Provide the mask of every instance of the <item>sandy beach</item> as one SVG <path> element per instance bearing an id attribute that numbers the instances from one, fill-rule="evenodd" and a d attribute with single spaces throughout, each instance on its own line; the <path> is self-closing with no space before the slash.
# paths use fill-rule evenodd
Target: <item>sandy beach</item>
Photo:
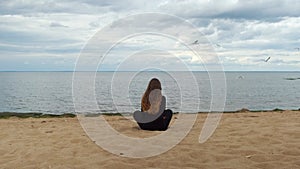
<path id="1" fill-rule="evenodd" d="M 270 169 L 279 168 L 293 169 L 300 168 L 300 111 L 275 111 L 273 112 L 256 112 L 224 113 L 217 129 L 209 140 L 202 144 L 198 142 L 199 134 L 207 114 L 199 114 L 195 124 L 189 134 L 177 145 L 167 152 L 157 156 L 137 159 L 133 158 L 128 158 L 112 154 L 106 151 L 94 143 L 87 135 L 82 128 L 77 118 L 22 118 L 12 117 L 8 119 L 0 119 L 0 152 L 1 156 L 0 161 L 0 168 L 123 168 L 213 168 L 231 169 L 241 168 L 245 169 L 262 168 Z M 135 123 L 120 116 L 105 116 L 108 122 L 118 131 L 123 134 L 133 137 L 149 137 L 162 133 L 158 131 L 144 131 L 139 129 Z M 174 116 L 173 120 L 177 120 Z"/>

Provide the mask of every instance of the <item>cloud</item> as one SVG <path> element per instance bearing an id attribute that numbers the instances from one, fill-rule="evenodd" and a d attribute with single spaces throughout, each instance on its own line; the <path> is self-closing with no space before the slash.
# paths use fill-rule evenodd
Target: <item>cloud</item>
<path id="1" fill-rule="evenodd" d="M 21 0 L 11 0 L 9 1 L 1 1 L 0 4 L 0 14 L 10 15 L 19 14 L 34 15 L 37 13 L 44 13 L 48 14 L 55 13 L 62 13 L 83 14 L 92 14 L 98 13 L 96 12 L 100 10 L 104 12 L 110 11 L 109 10 L 109 6 L 104 2 L 99 1 L 96 5 L 90 1 L 67 1 L 69 0 L 53 1 L 43 0 L 37 1 L 29 0 L 25 1 Z"/>
<path id="2" fill-rule="evenodd" d="M 294 70 L 300 70 L 299 59 L 299 53 L 293 48 L 300 47 L 300 8 L 299 1 L 295 0 L 261 1 L 233 0 L 219 1 L 215 0 L 201 1 L 188 0 L 184 1 L 146 1 L 134 0 L 116 1 L 106 1 L 80 0 L 74 1 L 65 0 L 59 1 L 31 1 L 11 0 L 0 2 L 0 67 L 12 69 L 17 65 L 24 65 L 25 60 L 31 62 L 27 66 L 40 67 L 33 63 L 43 63 L 53 69 L 57 68 L 57 64 L 61 65 L 66 64 L 65 68 L 70 70 L 71 64 L 59 60 L 70 59 L 75 60 L 84 45 L 96 32 L 115 20 L 134 14 L 146 12 L 161 12 L 178 16 L 189 21 L 211 42 L 211 47 L 219 57 L 227 70 L 250 69 L 256 69 L 256 65 L 272 70 L 280 65 L 279 69 L 285 70 L 289 66 Z M 187 37 L 182 37 L 166 40 L 157 39 L 154 35 L 144 39 L 135 37 L 123 44 L 113 52 L 115 57 L 134 51 L 150 48 L 169 50 L 172 45 L 172 51 L 195 69 L 202 63 L 212 64 L 219 59 L 203 53 L 203 61 L 195 58 L 192 53 L 178 46 L 178 39 L 182 38 L 187 44 L 202 38 L 185 28 L 177 25 L 175 20 L 167 20 L 163 18 L 156 18 L 155 22 L 150 16 L 131 25 L 124 23 L 120 25 L 113 25 L 111 30 L 115 35 L 124 31 L 130 31 L 131 27 L 143 29 L 149 27 L 154 27 L 158 31 L 170 33 L 178 31 L 187 32 Z M 273 57 L 268 65 L 258 62 L 269 55 Z M 16 58 L 24 58 L 18 62 Z"/>
<path id="3" fill-rule="evenodd" d="M 53 27 L 57 27 L 68 28 L 68 26 L 55 22 L 53 22 L 48 26 Z"/>
<path id="4" fill-rule="evenodd" d="M 299 11 L 299 5 L 300 5 L 299 1 L 295 0 L 280 0 L 274 1 L 270 0 L 258 1 L 254 1 L 240 0 L 242 1 L 237 1 L 237 3 L 234 7 L 234 8 L 229 11 L 222 12 L 221 14 L 217 15 L 217 17 L 228 18 L 235 18 L 256 19 L 262 19 L 278 17 L 283 17 L 287 16 L 292 17 L 299 17 L 300 15 L 298 11 Z"/>
<path id="5" fill-rule="evenodd" d="M 269 0 L 260 1 L 238 0 L 228 0 L 220 1 L 216 0 L 202 1 L 198 1 L 189 0 L 185 1 L 170 1 L 166 2 L 159 7 L 162 9 L 168 11 L 176 15 L 182 16 L 186 18 L 218 18 L 241 19 L 262 19 L 287 16 L 296 17 L 300 17 L 299 10 L 299 1 L 295 0 L 279 0 L 275 1 Z"/>

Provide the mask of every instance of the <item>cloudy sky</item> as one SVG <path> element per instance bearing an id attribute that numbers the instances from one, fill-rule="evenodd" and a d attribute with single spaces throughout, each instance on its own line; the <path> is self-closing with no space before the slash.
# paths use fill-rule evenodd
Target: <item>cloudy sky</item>
<path id="1" fill-rule="evenodd" d="M 153 17 L 142 18 L 150 24 L 143 26 L 154 27 L 158 34 L 146 34 L 129 37 L 114 43 L 114 47 L 99 65 L 104 70 L 115 70 L 118 66 L 132 70 L 138 65 L 137 69 L 145 62 L 156 61 L 162 65 L 171 65 L 167 63 L 182 61 L 193 70 L 202 70 L 204 66 L 220 63 L 226 71 L 237 70 L 263 70 L 300 71 L 300 46 L 300 0 L 215 0 L 157 1 L 126 0 L 120 1 L 115 0 L 105 1 L 80 0 L 9 0 L 0 2 L 0 71 L 72 71 L 81 52 L 90 39 L 106 28 L 111 27 L 110 32 L 106 29 L 106 36 L 119 34 L 115 31 L 132 31 L 136 25 L 125 22 L 114 25 L 113 23 L 133 15 L 152 12 L 166 14 L 182 19 L 194 26 L 203 36 L 191 34 L 186 37 L 168 36 L 166 32 L 179 31 L 186 32 L 190 31 L 185 27 L 181 28 L 173 22 Z M 206 39 L 210 46 L 210 52 L 214 52 L 215 56 L 203 52 L 200 59 L 194 56 L 193 52 L 182 44 L 192 44 L 195 40 L 199 40 L 201 46 L 201 39 Z M 108 39 L 98 37 L 99 41 Z M 271 57 L 269 61 L 265 62 L 268 57 Z M 205 51 L 205 47 L 199 49 Z M 154 49 L 153 53 L 148 51 Z M 120 66 L 123 62 L 127 64 Z M 162 32 L 161 36 L 157 35 Z"/>

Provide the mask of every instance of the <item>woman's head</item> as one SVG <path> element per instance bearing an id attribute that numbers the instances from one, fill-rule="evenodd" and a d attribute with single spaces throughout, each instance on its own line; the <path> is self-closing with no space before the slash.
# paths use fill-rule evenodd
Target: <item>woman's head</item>
<path id="1" fill-rule="evenodd" d="M 150 107 L 151 103 L 150 105 L 149 96 L 151 91 L 157 89 L 161 90 L 162 88 L 161 89 L 161 84 L 159 80 L 156 78 L 152 78 L 149 83 L 145 92 L 142 99 L 142 105 L 141 103 L 142 109 L 142 111 L 147 111 Z"/>
<path id="2" fill-rule="evenodd" d="M 161 85 L 160 81 L 156 78 L 152 78 L 149 83 L 147 89 L 148 90 L 152 91 L 152 90 L 156 89 L 160 89 L 161 91 Z"/>

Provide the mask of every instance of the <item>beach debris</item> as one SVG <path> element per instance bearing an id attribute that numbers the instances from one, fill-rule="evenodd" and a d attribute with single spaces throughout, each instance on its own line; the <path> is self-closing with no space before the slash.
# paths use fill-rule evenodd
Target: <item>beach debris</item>
<path id="1" fill-rule="evenodd" d="M 244 156 L 247 158 L 250 158 L 254 155 L 246 155 L 248 156 Z"/>
<path id="2" fill-rule="evenodd" d="M 250 110 L 246 108 L 243 108 L 237 111 L 238 112 L 249 112 Z"/>
<path id="3" fill-rule="evenodd" d="M 249 116 L 246 117 L 258 117 L 260 116 L 251 115 Z"/>
<path id="4" fill-rule="evenodd" d="M 53 131 L 47 131 L 44 133 L 53 133 Z"/>
<path id="5" fill-rule="evenodd" d="M 120 155 L 124 155 L 124 153 L 120 153 Z"/>
<path id="6" fill-rule="evenodd" d="M 269 57 L 264 61 L 267 62 L 269 61 L 271 57 Z"/>
<path id="7" fill-rule="evenodd" d="M 271 111 L 277 111 L 281 112 L 285 110 L 282 109 L 276 108 Z"/>
<path id="8" fill-rule="evenodd" d="M 44 120 L 42 121 L 40 122 L 42 123 L 46 123 L 46 121 Z"/>

